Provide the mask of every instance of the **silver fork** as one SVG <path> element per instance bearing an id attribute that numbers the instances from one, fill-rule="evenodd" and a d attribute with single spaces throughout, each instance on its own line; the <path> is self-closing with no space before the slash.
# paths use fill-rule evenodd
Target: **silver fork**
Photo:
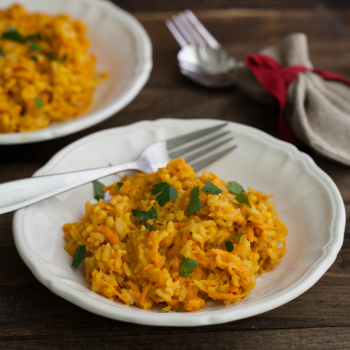
<path id="1" fill-rule="evenodd" d="M 192 80 L 205 86 L 220 87 L 225 87 L 234 84 L 234 71 L 237 66 L 237 62 L 233 57 L 226 53 L 219 43 L 203 25 L 194 14 L 189 9 L 174 16 L 170 19 L 166 20 L 166 25 L 178 43 L 182 48 L 177 56 L 181 73 Z"/>
<path id="2" fill-rule="evenodd" d="M 0 214 L 13 211 L 90 182 L 122 171 L 130 170 L 134 170 L 146 173 L 157 171 L 160 167 L 165 167 L 169 159 L 174 159 L 180 157 L 184 157 L 186 161 L 197 171 L 216 160 L 236 147 L 236 145 L 227 147 L 223 150 L 217 151 L 221 146 L 227 145 L 234 137 L 222 138 L 231 132 L 229 131 L 217 132 L 228 124 L 221 124 L 219 125 L 167 140 L 155 143 L 147 147 L 136 161 L 123 164 L 100 168 L 35 177 L 8 182 L 0 184 Z M 216 154 L 210 154 L 216 150 Z"/>

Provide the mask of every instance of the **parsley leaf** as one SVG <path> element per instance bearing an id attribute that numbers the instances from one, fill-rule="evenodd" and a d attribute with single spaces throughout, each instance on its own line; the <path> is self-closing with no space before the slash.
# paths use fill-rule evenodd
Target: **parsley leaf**
<path id="1" fill-rule="evenodd" d="M 245 194 L 242 193 L 235 198 L 238 203 L 239 201 L 239 203 L 248 205 L 250 208 L 251 206 L 247 197 Z"/>
<path id="2" fill-rule="evenodd" d="M 39 44 L 34 42 L 35 43 L 33 43 L 29 46 L 29 50 L 31 51 L 40 52 L 41 50 L 41 49 Z"/>
<path id="3" fill-rule="evenodd" d="M 194 187 L 190 195 L 191 197 L 191 202 L 187 210 L 189 213 L 193 214 L 199 209 L 203 207 L 203 206 L 199 198 L 199 186 L 195 187 Z"/>
<path id="4" fill-rule="evenodd" d="M 248 233 L 244 232 L 243 233 L 235 235 L 232 236 L 225 240 L 224 241 L 225 243 L 233 239 L 243 236 L 244 235 Z"/>
<path id="5" fill-rule="evenodd" d="M 181 312 L 184 306 L 185 305 L 181 305 L 180 307 L 176 309 L 176 312 Z"/>
<path id="6" fill-rule="evenodd" d="M 66 54 L 62 57 L 61 62 L 65 62 L 67 60 L 68 56 L 67 54 Z"/>
<path id="7" fill-rule="evenodd" d="M 233 182 L 228 182 L 230 183 L 226 186 L 229 191 L 233 192 L 233 193 L 238 195 L 245 191 L 243 187 L 235 181 L 231 181 Z"/>
<path id="8" fill-rule="evenodd" d="M 0 50 L 0 56 L 5 56 L 5 54 L 3 50 L 2 49 L 1 47 Z"/>
<path id="9" fill-rule="evenodd" d="M 178 198 L 178 194 L 173 186 L 165 182 L 164 182 L 153 185 L 153 189 L 151 195 L 159 195 L 155 198 L 160 206 L 163 207 L 170 199 L 170 197 L 173 201 L 174 199 Z"/>
<path id="10" fill-rule="evenodd" d="M 38 62 L 38 60 L 36 56 L 32 56 L 29 58 L 36 62 Z"/>
<path id="11" fill-rule="evenodd" d="M 169 311 L 163 309 L 158 312 L 160 313 L 168 313 Z"/>
<path id="12" fill-rule="evenodd" d="M 153 230 L 152 226 L 148 223 L 147 222 L 146 227 L 149 231 L 152 231 Z"/>
<path id="13" fill-rule="evenodd" d="M 191 269 L 199 267 L 198 266 L 198 262 L 196 260 L 188 258 L 184 258 L 180 256 L 181 260 L 181 264 L 179 272 L 179 275 L 182 277 L 186 278 L 194 271 Z"/>
<path id="14" fill-rule="evenodd" d="M 72 267 L 76 270 L 84 259 L 85 259 L 86 247 L 87 246 L 80 246 L 77 250 L 74 256 L 73 257 Z"/>
<path id="15" fill-rule="evenodd" d="M 106 186 L 100 182 L 96 180 L 92 182 L 94 191 L 94 197 L 98 202 L 100 199 L 104 199 L 105 195 L 103 188 Z"/>
<path id="16" fill-rule="evenodd" d="M 48 57 L 48 59 L 51 61 L 55 61 L 53 60 L 57 61 L 57 55 L 55 54 L 50 54 Z"/>
<path id="17" fill-rule="evenodd" d="M 223 192 L 223 191 L 216 186 L 211 182 L 206 183 L 206 186 L 201 189 L 205 192 L 206 192 L 213 193 L 211 194 L 217 195 Z"/>
<path id="18" fill-rule="evenodd" d="M 234 245 L 230 240 L 240 237 L 248 233 L 244 232 L 243 233 L 232 236 L 225 240 L 224 239 L 225 246 L 227 251 L 229 252 L 233 251 L 234 247 Z"/>
<path id="19" fill-rule="evenodd" d="M 234 244 L 230 241 L 226 242 L 225 241 L 225 246 L 227 251 L 230 252 L 232 252 L 234 249 Z"/>
<path id="20" fill-rule="evenodd" d="M 44 105 L 42 100 L 39 96 L 38 98 L 36 98 L 35 97 L 34 102 L 37 108 L 42 108 Z"/>
<path id="21" fill-rule="evenodd" d="M 158 218 L 159 216 L 154 206 L 152 206 L 152 207 L 148 212 L 144 211 L 136 210 L 132 210 L 132 215 L 137 216 L 139 220 L 147 220 L 155 218 Z"/>
<path id="22" fill-rule="evenodd" d="M 26 42 L 26 38 L 25 38 L 18 32 L 14 29 L 10 29 L 2 34 L 2 39 L 5 39 L 21 43 L 25 43 Z"/>
<path id="23" fill-rule="evenodd" d="M 122 187 L 124 183 L 122 182 L 118 182 L 116 186 L 117 193 L 119 196 L 119 191 L 121 187 Z"/>
<path id="24" fill-rule="evenodd" d="M 32 34 L 25 37 L 26 40 L 35 40 L 33 39 L 41 40 L 41 34 L 39 33 L 35 33 L 37 34 Z"/>

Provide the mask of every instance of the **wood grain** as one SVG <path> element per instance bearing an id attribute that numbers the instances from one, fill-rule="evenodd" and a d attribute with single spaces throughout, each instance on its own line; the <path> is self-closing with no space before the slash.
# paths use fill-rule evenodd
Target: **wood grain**
<path id="1" fill-rule="evenodd" d="M 114 321 L 94 315 L 75 306 L 55 295 L 38 282 L 20 258 L 14 244 L 11 225 L 13 213 L 0 215 L 0 345 L 0 349 L 154 349 L 259 349 L 350 349 L 350 168 L 321 157 L 305 147 L 305 152 L 334 180 L 342 195 L 348 217 L 343 246 L 334 264 L 320 280 L 304 294 L 289 303 L 267 313 L 243 320 L 221 325 L 191 328 L 166 328 L 135 325 Z M 41 167 L 61 148 L 82 137 L 96 131 L 128 124 L 145 119 L 154 120 L 160 118 L 214 118 L 239 122 L 256 127 L 275 136 L 278 111 L 254 102 L 234 87 L 219 90 L 200 87 L 181 76 L 177 68 L 176 55 L 179 48 L 164 26 L 164 22 L 179 5 L 199 9 L 198 15 L 203 22 L 232 55 L 240 59 L 264 46 L 293 31 L 302 31 L 308 34 L 311 59 L 317 68 L 327 69 L 350 78 L 350 42 L 349 13 L 345 10 L 325 9 L 321 11 L 309 10 L 316 5 L 311 1 L 295 1 L 293 6 L 300 9 L 281 10 L 259 9 L 219 10 L 234 3 L 237 8 L 244 2 L 214 1 L 169 3 L 154 0 L 147 2 L 132 0 L 117 3 L 133 10 L 150 35 L 154 49 L 154 68 L 149 81 L 137 98 L 121 112 L 101 124 L 70 136 L 43 143 L 0 147 L 0 182 L 27 177 Z M 342 8 L 345 1 L 319 3 Z M 280 1 L 264 1 L 260 7 L 279 3 L 279 7 L 284 7 Z M 252 0 L 245 2 L 247 7 L 258 2 Z M 217 10 L 213 11 L 204 10 L 209 6 Z"/>

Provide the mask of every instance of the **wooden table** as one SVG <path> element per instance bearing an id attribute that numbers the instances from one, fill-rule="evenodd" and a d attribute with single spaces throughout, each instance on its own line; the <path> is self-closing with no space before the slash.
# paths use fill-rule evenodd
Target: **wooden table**
<path id="1" fill-rule="evenodd" d="M 55 295 L 37 281 L 18 255 L 13 240 L 11 223 L 13 214 L 0 215 L 0 349 L 7 349 L 164 349 L 313 349 L 350 349 L 350 228 L 347 224 L 344 244 L 335 262 L 325 275 L 308 291 L 293 301 L 272 311 L 247 319 L 221 325 L 191 328 L 168 328 L 141 326 L 114 321 L 92 314 L 77 307 Z M 237 1 L 238 9 L 226 9 L 233 6 L 228 0 L 212 1 L 213 0 L 168 2 L 160 1 L 122 0 L 119 5 L 134 13 L 147 30 L 152 40 L 154 51 L 154 68 L 149 81 L 137 98 L 121 112 L 101 124 L 73 135 L 48 142 L 21 146 L 0 146 L 0 182 L 12 180 L 30 176 L 61 148 L 78 139 L 99 130 L 129 124 L 143 119 L 174 118 L 214 118 L 233 121 L 253 126 L 275 135 L 278 112 L 254 102 L 234 87 L 219 90 L 200 87 L 181 76 L 177 68 L 176 54 L 179 48 L 164 25 L 164 20 L 171 15 L 170 11 L 177 11 L 188 7 L 198 11 L 198 16 L 228 51 L 238 59 L 243 59 L 246 54 L 251 53 L 293 31 L 300 31 L 308 33 L 311 59 L 316 67 L 332 71 L 350 78 L 350 12 L 345 9 L 346 1 L 325 1 L 313 8 L 313 0 L 296 0 L 292 5 L 276 0 L 262 2 L 255 0 Z M 320 167 L 330 175 L 340 189 L 349 217 L 350 213 L 350 168 L 318 156 L 305 149 Z M 295 9 L 277 9 L 290 7 Z M 269 5 L 277 8 L 268 9 Z"/>

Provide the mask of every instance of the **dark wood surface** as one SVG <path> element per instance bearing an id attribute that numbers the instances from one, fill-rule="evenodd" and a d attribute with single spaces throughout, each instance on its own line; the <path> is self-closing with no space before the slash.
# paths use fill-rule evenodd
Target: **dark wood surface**
<path id="1" fill-rule="evenodd" d="M 92 314 L 77 307 L 55 295 L 37 281 L 18 255 L 13 240 L 11 223 L 13 214 L 3 214 L 0 218 L 0 349 L 210 349 L 350 349 L 350 225 L 346 227 L 344 244 L 334 264 L 313 287 L 296 299 L 272 311 L 247 319 L 221 325 L 190 328 L 167 328 L 143 326 L 114 321 Z M 276 132 L 277 111 L 254 102 L 234 87 L 219 90 L 200 87 L 181 76 L 177 68 L 176 55 L 178 47 L 164 25 L 164 19 L 171 15 L 168 11 L 186 8 L 199 9 L 198 15 L 203 22 L 232 55 L 239 59 L 293 31 L 302 31 L 308 34 L 311 58 L 317 68 L 327 69 L 350 78 L 350 13 L 345 9 L 346 1 L 294 1 L 290 7 L 281 1 L 236 1 L 236 7 L 261 7 L 255 8 L 228 9 L 233 2 L 207 0 L 200 2 L 192 0 L 176 2 L 129 0 L 117 2 L 134 13 L 146 28 L 152 40 L 154 51 L 154 68 L 149 81 L 137 98 L 121 112 L 101 124 L 70 136 L 48 142 L 21 146 L 0 146 L 0 182 L 12 180 L 30 176 L 61 148 L 81 137 L 102 129 L 129 124 L 143 119 L 174 118 L 214 118 L 239 122 L 256 127 L 275 136 Z M 308 149 L 304 149 L 333 180 L 341 191 L 349 220 L 350 212 L 350 168 L 318 156 Z M 278 9 L 260 9 L 271 5 Z M 294 7 L 286 10 L 277 8 Z"/>

